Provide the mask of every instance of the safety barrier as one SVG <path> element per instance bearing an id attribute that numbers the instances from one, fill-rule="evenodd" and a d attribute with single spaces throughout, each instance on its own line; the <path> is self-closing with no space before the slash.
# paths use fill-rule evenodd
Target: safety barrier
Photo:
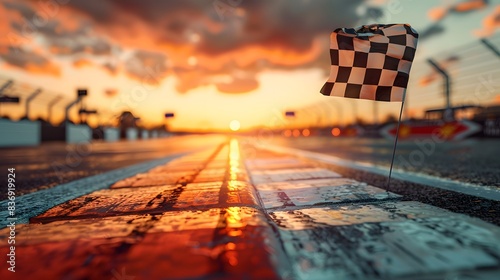
<path id="1" fill-rule="evenodd" d="M 130 141 L 134 141 L 138 139 L 138 130 L 135 128 L 127 128 L 126 133 L 126 139 Z"/>
<path id="2" fill-rule="evenodd" d="M 66 142 L 69 143 L 75 143 L 90 142 L 92 138 L 92 131 L 90 127 L 86 125 L 79 125 L 69 124 L 68 122 L 66 129 Z"/>
<path id="3" fill-rule="evenodd" d="M 120 130 L 117 128 L 111 127 L 108 127 L 104 128 L 104 140 L 107 142 L 114 142 L 119 140 L 120 136 Z"/>
<path id="4" fill-rule="evenodd" d="M 27 120 L 13 121 L 5 119 L 0 119 L 0 131 L 2 132 L 2 136 L 0 138 L 0 147 L 30 146 L 35 146 L 40 144 L 41 140 L 41 126 L 40 122 Z"/>

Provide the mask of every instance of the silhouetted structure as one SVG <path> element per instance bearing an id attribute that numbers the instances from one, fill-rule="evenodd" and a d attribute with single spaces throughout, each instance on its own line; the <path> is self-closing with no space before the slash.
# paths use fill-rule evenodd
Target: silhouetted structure
<path id="1" fill-rule="evenodd" d="M 126 138 L 126 133 L 127 129 L 132 128 L 138 128 L 137 120 L 138 122 L 139 118 L 136 117 L 129 111 L 123 111 L 118 118 L 119 121 L 120 135 L 121 138 Z"/>

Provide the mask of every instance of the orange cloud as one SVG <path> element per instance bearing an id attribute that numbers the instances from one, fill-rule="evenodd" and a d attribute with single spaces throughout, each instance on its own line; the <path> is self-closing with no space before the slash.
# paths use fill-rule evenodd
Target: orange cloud
<path id="1" fill-rule="evenodd" d="M 0 47 L 4 53 L 10 47 L 17 47 L 23 44 L 27 44 L 31 43 L 31 38 L 26 36 L 17 31 L 12 29 L 12 22 L 19 22 L 23 20 L 23 16 L 17 13 L 13 13 L 8 9 L 6 7 L 8 3 L 2 3 L 0 6 L 0 14 L 2 18 L 0 22 L 0 32 L 3 36 L 0 36 Z"/>
<path id="2" fill-rule="evenodd" d="M 500 29 L 500 5 L 497 5 L 491 14 L 490 14 L 483 19 L 483 28 L 480 30 L 476 30 L 474 33 L 476 36 L 483 37 L 491 36 L 499 27 Z"/>
<path id="3" fill-rule="evenodd" d="M 42 65 L 38 65 L 30 62 L 25 65 L 24 68 L 26 71 L 37 74 L 43 74 L 47 75 L 60 76 L 61 72 L 60 68 L 56 65 L 52 63 L 47 63 Z"/>
<path id="4" fill-rule="evenodd" d="M 484 8 L 487 6 L 487 1 L 483 0 L 468 0 L 470 1 L 465 1 L 457 4 L 452 7 L 453 11 L 458 12 L 467 12 Z"/>
<path id="5" fill-rule="evenodd" d="M 428 11 L 428 17 L 433 20 L 436 21 L 438 21 L 442 19 L 446 16 L 448 12 L 448 8 L 442 7 L 435 7 Z"/>
<path id="6" fill-rule="evenodd" d="M 498 95 L 496 95 L 494 99 L 493 103 L 500 103 L 500 94 Z"/>
<path id="7" fill-rule="evenodd" d="M 156 56 L 154 63 L 143 61 L 130 68 L 130 61 L 121 61 L 129 78 L 142 79 L 149 74 L 145 70 L 166 65 L 166 71 L 156 77 L 160 80 L 170 73 L 178 79 L 177 88 L 182 93 L 203 85 L 213 84 L 222 92 L 240 92 L 245 89 L 252 90 L 258 86 L 253 79 L 237 80 L 243 85 L 235 87 L 234 82 L 219 83 L 215 77 L 221 75 L 229 75 L 235 70 L 244 71 L 250 78 L 265 69 L 329 68 L 323 55 L 328 54 L 324 47 L 333 26 L 354 26 L 360 18 L 355 12 L 359 4 L 348 0 L 342 3 L 293 0 L 276 2 L 266 1 L 245 1 L 233 11 L 220 15 L 211 2 L 187 0 L 176 2 L 162 2 L 147 0 L 140 3 L 127 1 L 105 2 L 104 6 L 89 4 L 83 1 L 70 1 L 69 6 L 72 10 L 92 20 L 94 29 L 97 33 L 104 34 L 122 47 L 144 50 L 155 53 L 162 53 L 166 57 Z M 191 64 L 195 59 L 196 65 Z M 296 13 L 297 9 L 303 12 Z"/>
<path id="8" fill-rule="evenodd" d="M 53 57 L 78 55 L 84 53 L 93 61 L 92 55 L 104 59 L 103 69 L 113 75 L 120 71 L 131 78 L 155 85 L 170 74 L 178 79 L 177 89 L 182 93 L 204 85 L 215 85 L 220 92 L 237 93 L 253 90 L 258 87 L 257 74 L 266 69 L 290 69 L 319 68 L 328 70 L 328 53 L 324 46 L 328 44 L 328 36 L 334 27 L 355 26 L 363 15 L 357 15 L 358 1 L 308 1 L 298 0 L 276 1 L 243 1 L 235 8 L 222 12 L 214 7 L 212 1 L 185 0 L 181 1 L 110 1 L 90 2 L 86 0 L 73 0 L 64 5 L 59 5 L 57 13 L 47 13 L 46 23 L 34 29 L 33 33 L 42 36 L 46 52 L 50 52 Z M 6 13 L 22 15 L 30 22 L 36 13 L 41 14 L 48 8 L 39 7 L 43 3 L 21 0 L 9 5 Z M 5 28 L 21 30 L 25 27 L 26 20 L 13 17 Z M 223 75 L 230 75 L 236 70 L 244 72 L 244 77 L 221 83 L 216 77 Z M 75 61 L 74 67 L 90 65 L 85 61 Z M 115 48 L 124 50 L 117 58 L 113 59 Z"/>
<path id="9" fill-rule="evenodd" d="M 110 63 L 106 63 L 102 65 L 102 68 L 109 74 L 113 76 L 117 74 L 118 70 L 118 69 L 117 65 Z"/>
<path id="10" fill-rule="evenodd" d="M 116 96 L 118 94 L 118 90 L 116 89 L 108 88 L 110 89 L 106 89 L 104 93 L 105 93 L 106 96 L 111 98 Z"/>
<path id="11" fill-rule="evenodd" d="M 73 65 L 75 68 L 79 68 L 93 66 L 94 64 L 93 62 L 88 59 L 84 58 L 81 58 L 73 61 Z"/>
<path id="12" fill-rule="evenodd" d="M 438 73 L 434 71 L 433 72 L 427 75 L 426 75 L 419 79 L 419 85 L 423 87 L 428 85 L 430 84 L 438 78 Z"/>
<path id="13" fill-rule="evenodd" d="M 228 83 L 220 83 L 216 84 L 217 89 L 221 92 L 228 93 L 244 93 L 249 92 L 258 88 L 259 84 L 255 79 L 248 78 L 242 79 L 235 78 Z"/>
<path id="14" fill-rule="evenodd" d="M 435 21 L 439 21 L 443 19 L 450 13 L 464 13 L 473 11 L 481 9 L 487 6 L 487 0 L 466 0 L 450 6 L 450 5 L 432 8 L 428 13 L 429 18 Z"/>
<path id="15" fill-rule="evenodd" d="M 28 72 L 36 74 L 42 74 L 58 76 L 60 75 L 60 67 L 48 59 L 44 56 L 36 52 L 26 51 L 20 48 L 9 47 L 0 51 L 0 56 L 3 60 L 8 66 L 23 69 Z"/>

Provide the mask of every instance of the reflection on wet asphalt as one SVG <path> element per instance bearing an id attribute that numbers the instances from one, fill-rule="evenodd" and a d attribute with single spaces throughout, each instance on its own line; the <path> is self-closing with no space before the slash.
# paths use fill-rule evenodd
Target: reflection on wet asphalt
<path id="1" fill-rule="evenodd" d="M 372 205 L 363 205 L 317 208 L 289 211 L 278 211 L 269 213 L 281 228 L 280 232 L 285 249 L 296 265 L 296 270 L 302 279 L 351 279 L 413 277 L 418 277 L 423 274 L 433 274 L 445 276 L 451 273 L 464 273 L 468 270 L 491 268 L 498 268 L 500 260 L 500 246 L 497 241 L 500 236 L 500 231 L 495 227 L 480 221 L 415 202 L 401 202 Z M 498 271 L 494 273 L 477 274 L 483 276 L 498 275 Z"/>
<path id="2" fill-rule="evenodd" d="M 232 141 L 229 145 L 225 142 L 210 149 L 180 157 L 167 163 L 111 184 L 109 189 L 101 190 L 70 200 L 30 219 L 30 225 L 19 225 L 19 234 L 16 241 L 16 253 L 18 263 L 32 263 L 32 265 L 19 267 L 17 273 L 21 278 L 48 279 L 114 279 L 119 272 L 135 279 L 195 279 L 208 278 L 241 279 L 248 277 L 255 279 L 282 279 L 286 272 L 279 272 L 286 258 L 280 254 L 280 244 L 258 203 L 256 192 L 250 183 L 240 155 L 238 142 Z M 0 230 L 0 244 L 7 244 L 9 229 Z M 0 279 L 6 279 L 8 271 L 3 269 L 0 273 Z M 33 263 L 34 258 L 42 261 Z"/>
<path id="3" fill-rule="evenodd" d="M 338 174 L 331 172 L 329 178 L 312 175 L 320 173 L 326 174 L 328 170 L 322 171 L 296 159 L 266 151 L 259 151 L 246 161 L 250 175 L 268 215 L 279 230 L 280 239 L 291 264 L 295 278 L 301 279 L 470 279 L 497 279 L 500 275 L 500 228 L 477 219 L 451 212 L 415 201 L 403 201 L 403 197 L 349 178 L 340 178 Z M 310 170 L 309 177 L 304 174 L 304 170 Z"/>
<path id="4" fill-rule="evenodd" d="M 139 141 L 123 141 L 111 143 L 99 142 L 68 145 L 64 143 L 47 143 L 37 147 L 1 149 L 0 166 L 3 170 L 10 168 L 16 168 L 16 185 L 17 195 L 23 194 L 51 187 L 78 179 L 149 160 L 156 159 L 179 153 L 189 152 L 194 150 L 219 144 L 226 140 L 225 136 L 209 135 L 192 135 L 190 136 L 176 137 L 160 139 L 151 139 Z M 6 192 L 0 192 L 0 200 L 6 199 Z"/>
<path id="5" fill-rule="evenodd" d="M 116 182 L 109 182 L 109 188 L 92 192 L 58 205 L 30 219 L 30 224 L 17 226 L 16 253 L 18 263 L 30 263 L 29 267 L 20 265 L 17 275 L 27 279 L 111 279 L 121 275 L 136 279 L 377 279 L 500 279 L 500 228 L 480 220 L 415 201 L 408 201 L 405 197 L 341 175 L 316 163 L 259 149 L 247 141 L 233 139 L 220 145 L 181 157 Z M 6 228 L 0 231 L 0 244 L 6 244 L 10 231 Z M 1 270 L 0 279 L 6 279 L 8 270 Z"/>

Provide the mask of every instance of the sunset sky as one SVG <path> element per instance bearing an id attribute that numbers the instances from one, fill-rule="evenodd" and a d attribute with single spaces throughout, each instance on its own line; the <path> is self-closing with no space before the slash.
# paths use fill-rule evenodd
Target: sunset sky
<path id="1" fill-rule="evenodd" d="M 329 66 L 329 33 L 339 27 L 351 27 L 373 23 L 409 23 L 420 33 L 439 20 L 443 32 L 420 40 L 415 63 L 439 52 L 477 40 L 481 37 L 489 37 L 498 32 L 500 13 L 500 0 L 480 1 L 457 1 L 377 0 L 373 1 L 279 0 L 152 1 L 116 0 L 91 1 L 87 0 L 10 1 L 0 0 L 0 31 L 5 35 L 0 37 L 0 76 L 71 97 L 75 96 L 76 88 L 89 88 L 86 106 L 114 112 L 131 109 L 147 125 L 163 123 L 164 112 L 175 112 L 175 118 L 168 122 L 175 129 L 227 129 L 231 120 L 239 120 L 243 129 L 258 126 L 272 126 L 282 120 L 283 110 L 298 110 L 306 105 L 324 101 L 343 108 L 344 123 L 353 119 L 351 102 L 356 102 L 357 110 L 361 117 L 369 119 L 373 104 L 368 101 L 356 101 L 323 96 L 318 92 L 328 76 Z M 296 122 L 308 122 L 320 118 L 319 113 L 305 111 Z M 398 111 L 400 103 L 380 104 L 379 112 L 393 113 Z M 19 116 L 21 110 L 6 106 L 1 110 Z M 484 103 L 492 102 L 498 96 L 493 96 Z M 419 98 L 412 95 L 410 101 Z"/>

